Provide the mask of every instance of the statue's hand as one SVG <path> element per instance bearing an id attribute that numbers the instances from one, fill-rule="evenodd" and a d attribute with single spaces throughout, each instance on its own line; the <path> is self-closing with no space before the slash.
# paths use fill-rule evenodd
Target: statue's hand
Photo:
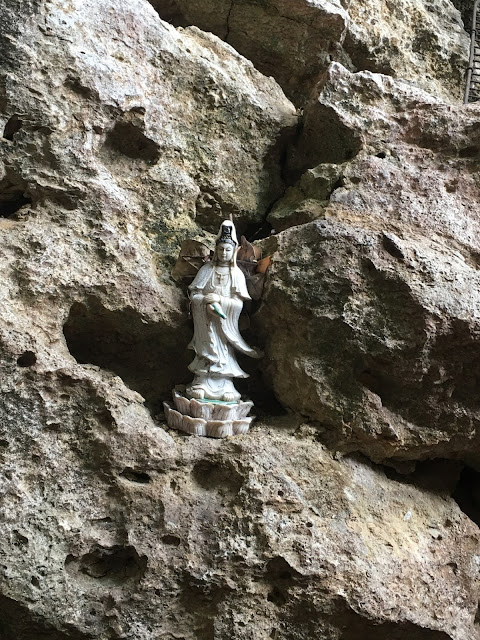
<path id="1" fill-rule="evenodd" d="M 204 296 L 204 300 L 205 304 L 209 305 L 215 303 L 219 303 L 220 301 L 220 296 L 217 294 L 213 293 L 209 293 Z"/>
<path id="2" fill-rule="evenodd" d="M 207 306 L 207 310 L 213 315 L 214 315 L 218 316 L 224 319 L 227 317 L 223 311 L 219 303 L 217 302 L 213 302 L 215 303 L 210 304 Z"/>

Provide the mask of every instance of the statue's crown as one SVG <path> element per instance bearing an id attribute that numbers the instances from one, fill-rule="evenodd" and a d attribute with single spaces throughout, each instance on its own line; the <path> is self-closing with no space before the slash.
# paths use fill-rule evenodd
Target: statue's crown
<path id="1" fill-rule="evenodd" d="M 229 243 L 236 247 L 236 243 L 232 236 L 232 226 L 228 225 L 222 225 L 220 233 L 216 242 L 216 244 L 225 243 Z"/>

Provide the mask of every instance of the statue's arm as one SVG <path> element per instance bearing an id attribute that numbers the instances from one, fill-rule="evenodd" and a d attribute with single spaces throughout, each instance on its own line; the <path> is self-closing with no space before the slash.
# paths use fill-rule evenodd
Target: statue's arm
<path id="1" fill-rule="evenodd" d="M 201 302 L 204 296 L 200 289 L 195 289 L 190 291 L 189 296 L 191 302 Z"/>
<path id="2" fill-rule="evenodd" d="M 208 314 L 224 318 L 225 316 L 222 310 L 221 303 L 222 300 L 228 300 L 215 293 L 210 293 L 204 294 L 200 289 L 193 289 L 190 293 L 190 302 L 195 316 L 195 309 L 199 309 L 201 306 L 205 305 Z"/>

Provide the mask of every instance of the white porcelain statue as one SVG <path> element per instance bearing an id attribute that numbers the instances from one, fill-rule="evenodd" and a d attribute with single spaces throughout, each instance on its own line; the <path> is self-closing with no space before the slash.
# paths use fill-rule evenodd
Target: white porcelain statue
<path id="1" fill-rule="evenodd" d="M 238 244 L 235 228 L 231 221 L 227 220 L 222 223 L 217 238 L 213 260 L 202 266 L 190 287 L 192 309 L 194 325 L 194 335 L 189 347 L 195 351 L 195 358 L 188 368 L 195 374 L 193 382 L 186 389 L 188 397 L 201 400 L 208 399 L 230 402 L 239 401 L 240 395 L 233 385 L 232 378 L 244 378 L 249 376 L 240 367 L 236 359 L 235 350 L 258 359 L 262 354 L 248 345 L 240 335 L 238 323 L 244 300 L 250 299 L 246 285 L 245 276 L 236 263 Z"/>
<path id="2" fill-rule="evenodd" d="M 169 426 L 193 435 L 219 438 L 247 434 L 254 417 L 248 415 L 254 404 L 247 399 L 242 400 L 233 383 L 233 378 L 248 377 L 236 361 L 235 350 L 258 359 L 262 354 L 246 344 L 239 332 L 238 323 L 244 300 L 250 299 L 244 275 L 236 262 L 238 243 L 233 223 L 227 220 L 222 223 L 217 239 L 213 260 L 202 266 L 190 287 L 191 301 L 194 324 L 194 335 L 189 347 L 195 351 L 195 357 L 189 368 L 194 374 L 194 381 L 186 387 L 178 385 L 173 391 L 173 403 L 164 402 L 165 416 Z"/>

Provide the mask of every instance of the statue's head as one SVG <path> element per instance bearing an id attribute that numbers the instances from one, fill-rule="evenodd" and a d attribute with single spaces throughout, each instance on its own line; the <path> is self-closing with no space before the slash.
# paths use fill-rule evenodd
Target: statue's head
<path id="1" fill-rule="evenodd" d="M 230 220 L 225 220 L 220 227 L 216 242 L 215 255 L 215 261 L 227 264 L 232 264 L 236 265 L 235 257 L 238 244 L 235 227 Z"/>
<path id="2" fill-rule="evenodd" d="M 235 250 L 235 246 L 228 242 L 221 242 L 216 244 L 216 258 L 219 263 L 231 263 L 234 256 Z"/>

